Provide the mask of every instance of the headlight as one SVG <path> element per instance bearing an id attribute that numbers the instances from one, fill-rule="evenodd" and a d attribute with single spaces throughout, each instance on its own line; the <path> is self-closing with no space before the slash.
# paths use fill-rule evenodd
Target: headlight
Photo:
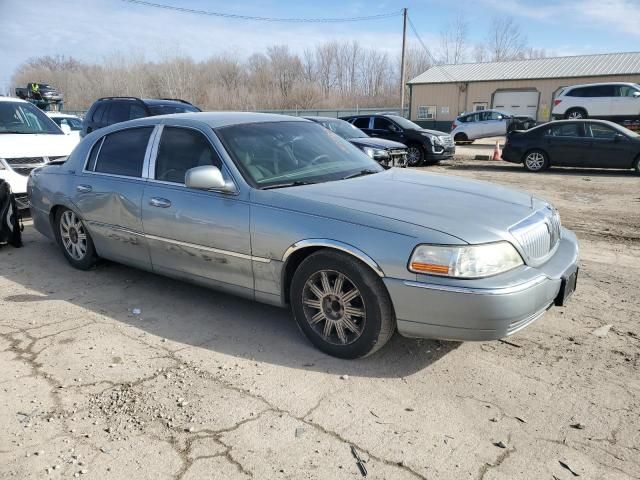
<path id="1" fill-rule="evenodd" d="M 369 157 L 375 160 L 385 159 L 389 158 L 389 154 L 387 151 L 370 147 L 364 147 L 363 150 Z"/>
<path id="2" fill-rule="evenodd" d="M 433 134 L 426 133 L 422 133 L 423 136 L 427 138 L 427 140 L 431 141 L 431 143 L 438 143 L 438 137 L 431 135 Z"/>
<path id="3" fill-rule="evenodd" d="M 409 262 L 409 270 L 416 273 L 462 278 L 478 278 L 491 276 L 508 271 L 523 264 L 522 258 L 510 242 L 502 241 L 500 242 L 477 245 L 458 246 L 420 245 L 416 247 Z"/>

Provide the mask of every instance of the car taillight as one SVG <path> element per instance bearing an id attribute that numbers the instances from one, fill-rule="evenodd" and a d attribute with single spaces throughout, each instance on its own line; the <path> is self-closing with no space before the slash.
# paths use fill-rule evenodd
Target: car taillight
<path id="1" fill-rule="evenodd" d="M 451 130 L 454 130 L 457 126 L 456 122 L 454 122 L 456 121 L 452 122 L 451 126 Z"/>
<path id="2" fill-rule="evenodd" d="M 562 100 L 558 99 L 555 99 L 554 102 L 554 106 L 556 106 L 560 104 Z"/>

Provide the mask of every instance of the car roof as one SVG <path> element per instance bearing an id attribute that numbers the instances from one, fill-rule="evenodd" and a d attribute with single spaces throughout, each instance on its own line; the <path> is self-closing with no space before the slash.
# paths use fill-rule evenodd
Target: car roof
<path id="1" fill-rule="evenodd" d="M 154 99 L 144 98 L 140 100 L 142 100 L 145 104 L 153 106 L 160 105 L 174 105 L 189 106 L 193 106 L 192 104 L 178 100 L 170 99 Z"/>
<path id="2" fill-rule="evenodd" d="M 624 85 L 628 86 L 637 85 L 636 83 L 630 82 L 602 82 L 598 83 L 592 83 L 586 84 L 572 85 L 565 87 L 564 86 L 564 91 L 575 88 L 588 87 L 595 86 L 618 85 Z"/>
<path id="3" fill-rule="evenodd" d="M 601 124 L 609 126 L 616 128 L 625 128 L 617 123 L 606 120 L 594 119 L 564 119 L 562 120 L 556 120 L 544 123 L 535 127 L 529 130 L 538 129 L 562 124 L 579 123 L 592 123 Z"/>
<path id="4" fill-rule="evenodd" d="M 14 97 L 8 97 L 0 96 L 0 101 L 5 102 L 12 102 L 31 103 L 26 101 L 25 100 Z"/>
<path id="5" fill-rule="evenodd" d="M 55 111 L 45 111 L 46 114 L 51 117 L 70 118 L 79 118 L 77 115 L 69 114 L 64 113 Z"/>
<path id="6" fill-rule="evenodd" d="M 160 123 L 166 123 L 175 120 L 180 120 L 193 121 L 203 123 L 214 129 L 234 125 L 257 123 L 278 122 L 311 122 L 305 118 L 292 116 L 265 113 L 247 112 L 189 112 L 186 113 L 152 116 L 115 124 L 110 127 L 106 127 L 104 131 L 121 128 L 126 125 L 134 126 L 153 125 Z"/>
<path id="7" fill-rule="evenodd" d="M 345 121 L 340 118 L 333 117 L 317 116 L 304 116 L 303 118 L 314 121 L 334 121 L 336 120 Z"/>

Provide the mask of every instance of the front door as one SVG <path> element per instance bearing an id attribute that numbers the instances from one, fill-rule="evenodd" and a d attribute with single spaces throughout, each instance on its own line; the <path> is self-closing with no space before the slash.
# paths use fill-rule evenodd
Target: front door
<path id="1" fill-rule="evenodd" d="M 630 168 L 633 159 L 636 153 L 632 148 L 629 148 L 629 141 L 625 136 L 617 137 L 620 132 L 606 125 L 590 122 L 585 124 L 585 137 L 590 140 L 589 147 L 588 166 L 596 168 Z"/>
<path id="2" fill-rule="evenodd" d="M 586 166 L 589 160 L 589 140 L 583 136 L 583 129 L 581 123 L 562 123 L 550 127 L 545 134 L 544 141 L 545 148 L 550 156 L 550 161 L 552 165 L 567 166 Z"/>
<path id="3" fill-rule="evenodd" d="M 371 136 L 382 138 L 402 143 L 407 143 L 402 129 L 389 119 L 382 117 L 374 117 L 373 122 L 373 128 Z"/>
<path id="4" fill-rule="evenodd" d="M 184 183 L 186 171 L 197 166 L 213 165 L 219 168 L 228 176 L 222 161 L 206 133 L 192 128 L 173 126 L 164 126 L 161 131 L 155 161 L 151 163 L 148 182 L 145 188 L 142 203 L 142 214 L 144 230 L 149 246 L 154 271 L 180 277 L 187 277 L 212 283 L 221 288 L 238 289 L 253 289 L 253 278 L 249 227 L 250 215 L 249 204 L 235 195 L 187 188 Z"/>
<path id="5" fill-rule="evenodd" d="M 501 136 L 506 134 L 506 120 L 503 114 L 493 111 L 486 112 L 485 131 L 486 136 Z"/>
<path id="6" fill-rule="evenodd" d="M 106 135 L 96 142 L 91 151 L 86 165 L 82 173 L 75 177 L 75 195 L 73 199 L 86 223 L 99 255 L 112 260 L 144 268 L 150 268 L 148 247 L 144 238 L 141 217 L 142 194 L 146 181 L 143 174 L 145 162 L 148 158 L 154 130 L 153 125 L 120 130 Z"/>
<path id="7" fill-rule="evenodd" d="M 640 90 L 629 85 L 617 85 L 615 88 L 615 95 L 612 100 L 611 105 L 611 116 L 623 119 L 635 119 L 640 118 Z"/>

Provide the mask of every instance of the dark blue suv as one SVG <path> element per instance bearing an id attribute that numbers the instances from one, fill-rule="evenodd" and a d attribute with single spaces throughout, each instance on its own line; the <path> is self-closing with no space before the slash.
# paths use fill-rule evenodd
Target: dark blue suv
<path id="1" fill-rule="evenodd" d="M 200 112 L 201 110 L 185 100 L 177 99 L 142 99 L 134 97 L 104 97 L 95 101 L 87 112 L 84 118 L 80 135 L 83 137 L 95 130 L 117 123 L 138 118 L 168 114 L 192 112 Z"/>

